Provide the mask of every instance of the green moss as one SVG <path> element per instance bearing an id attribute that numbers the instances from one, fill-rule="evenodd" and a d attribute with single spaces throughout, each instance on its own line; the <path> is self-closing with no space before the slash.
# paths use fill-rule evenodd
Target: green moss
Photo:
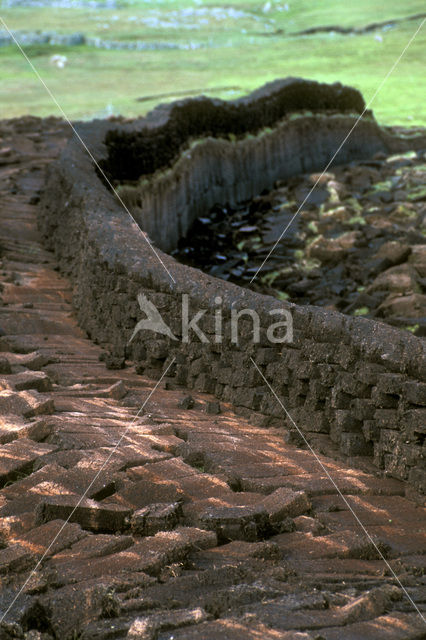
<path id="1" fill-rule="evenodd" d="M 353 315 L 356 316 L 364 316 L 369 314 L 370 310 L 368 307 L 364 306 L 354 310 Z"/>
<path id="2" fill-rule="evenodd" d="M 356 224 L 365 225 L 366 223 L 365 219 L 363 217 L 359 216 L 353 216 L 346 222 L 344 224 L 354 225 Z"/>
<path id="3" fill-rule="evenodd" d="M 419 324 L 415 324 L 415 325 L 406 326 L 405 329 L 413 333 L 418 329 L 420 325 Z"/>
<path id="4" fill-rule="evenodd" d="M 276 293 L 276 297 L 280 300 L 284 301 L 289 299 L 290 297 L 288 293 L 281 291 L 277 291 Z"/>

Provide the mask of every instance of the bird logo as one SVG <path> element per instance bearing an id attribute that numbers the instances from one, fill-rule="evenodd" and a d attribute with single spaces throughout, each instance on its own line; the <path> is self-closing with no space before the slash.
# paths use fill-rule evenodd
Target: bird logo
<path id="1" fill-rule="evenodd" d="M 144 294 L 139 293 L 137 298 L 141 311 L 145 312 L 146 318 L 138 322 L 127 344 L 130 344 L 139 331 L 143 330 L 147 330 L 162 334 L 167 336 L 174 340 L 178 340 L 171 330 L 162 318 L 158 310 L 152 302 L 150 302 Z"/>

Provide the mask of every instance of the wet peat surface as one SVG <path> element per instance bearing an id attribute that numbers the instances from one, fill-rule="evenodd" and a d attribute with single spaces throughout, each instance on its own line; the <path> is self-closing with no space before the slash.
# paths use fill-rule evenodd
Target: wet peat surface
<path id="1" fill-rule="evenodd" d="M 411 331 L 417 335 L 426 335 L 426 154 L 425 150 L 388 156 L 377 154 L 373 159 L 336 167 L 324 174 L 307 174 L 276 183 L 274 190 L 232 207 L 228 204 L 218 204 L 196 220 L 173 254 L 180 262 L 198 268 L 211 275 L 277 298 L 303 305 L 311 304 L 337 310 L 346 314 L 365 316 Z"/>

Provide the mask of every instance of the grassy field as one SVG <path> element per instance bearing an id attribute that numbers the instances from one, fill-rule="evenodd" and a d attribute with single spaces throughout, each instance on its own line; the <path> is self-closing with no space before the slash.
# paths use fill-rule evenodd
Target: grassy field
<path id="1" fill-rule="evenodd" d="M 405 21 L 393 28 L 375 31 L 362 35 L 340 35 L 336 33 L 296 36 L 291 34 L 307 28 L 331 25 L 359 28 L 373 22 L 414 15 L 424 10 L 424 3 L 418 0 L 375 2 L 360 0 L 353 6 L 340 0 L 299 0 L 287 3 L 274 0 L 209 0 L 136 0 L 119 2 L 116 9 L 1 8 L 0 15 L 11 30 L 52 31 L 64 34 L 79 32 L 107 40 L 138 41 L 153 43 L 169 43 L 203 48 L 145 51 L 96 49 L 92 47 L 38 46 L 25 47 L 26 52 L 69 117 L 73 119 L 87 119 L 115 114 L 132 117 L 143 114 L 165 99 L 162 94 L 182 95 L 202 92 L 227 99 L 236 97 L 278 77 L 301 76 L 328 82 L 340 81 L 359 88 L 368 102 L 422 20 Z M 426 125 L 423 82 L 426 35 L 426 24 L 371 106 L 382 124 Z M 0 47 L 0 117 L 11 117 L 28 113 L 36 115 L 59 115 L 56 108 L 16 46 Z M 65 55 L 68 62 L 63 69 L 56 68 L 49 60 L 54 53 Z M 136 99 L 149 97 L 142 102 Z"/>

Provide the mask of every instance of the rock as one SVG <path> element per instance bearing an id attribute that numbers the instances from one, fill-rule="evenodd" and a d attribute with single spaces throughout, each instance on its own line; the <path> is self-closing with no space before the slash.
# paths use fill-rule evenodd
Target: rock
<path id="1" fill-rule="evenodd" d="M 219 402 L 215 401 L 208 401 L 206 404 L 206 413 L 210 415 L 217 415 L 221 413 L 221 407 Z"/>
<path id="2" fill-rule="evenodd" d="M 233 540 L 238 540 L 255 541 L 264 536 L 268 529 L 268 516 L 265 507 L 261 504 L 257 505 L 225 506 L 209 504 L 198 515 L 197 521 L 200 527 L 216 532 L 219 542 L 223 542 Z"/>
<path id="3" fill-rule="evenodd" d="M 17 573 L 28 570 L 32 564 L 33 566 L 38 558 L 34 552 L 30 549 L 18 544 L 14 544 L 4 549 L 0 550 L 0 574 L 9 574 Z"/>
<path id="4" fill-rule="evenodd" d="M 267 512 L 271 523 L 275 524 L 283 520 L 287 517 L 294 518 L 303 514 L 310 510 L 311 504 L 305 491 L 295 491 L 284 487 L 280 487 L 263 499 L 261 503 Z"/>
<path id="5" fill-rule="evenodd" d="M 416 293 L 408 296 L 395 296 L 391 294 L 377 309 L 377 316 L 386 318 L 390 316 L 400 316 L 413 319 L 414 323 L 417 317 L 421 317 L 425 314 L 426 304 L 426 295 Z"/>
<path id="6" fill-rule="evenodd" d="M 306 533 L 310 533 L 315 536 L 324 534 L 324 525 L 315 518 L 303 515 L 294 518 L 295 531 L 301 531 Z"/>
<path id="7" fill-rule="evenodd" d="M 51 556 L 56 554 L 84 538 L 88 536 L 88 532 L 83 531 L 77 523 L 68 523 L 63 520 L 57 519 L 34 528 L 30 531 L 21 535 L 14 536 L 16 541 L 24 548 L 30 549 L 34 554 Z"/>
<path id="8" fill-rule="evenodd" d="M 329 208 L 325 211 L 322 216 L 321 221 L 328 222 L 328 223 L 336 221 L 337 222 L 344 222 L 348 221 L 352 216 L 353 218 L 353 213 L 343 205 L 340 206 Z"/>
<path id="9" fill-rule="evenodd" d="M 10 382 L 16 391 L 34 389 L 39 392 L 46 392 L 52 390 L 52 383 L 49 377 L 46 373 L 39 371 L 34 371 L 32 372 L 22 372 L 11 377 Z"/>
<path id="10" fill-rule="evenodd" d="M 307 255 L 312 258 L 315 258 L 325 263 L 337 263 L 340 261 L 347 255 L 348 251 L 354 248 L 360 236 L 360 232 L 356 231 L 352 231 L 343 234 L 337 238 L 325 238 L 324 236 L 320 236 L 310 244 L 307 250 Z"/>
<path id="11" fill-rule="evenodd" d="M 49 414 L 53 413 L 54 409 L 53 399 L 41 395 L 36 391 L 28 391 L 16 392 L 8 390 L 2 390 L 0 393 L 0 413 L 5 414 L 14 414 L 21 415 L 27 418 L 38 415 L 45 414 Z"/>
<path id="12" fill-rule="evenodd" d="M 343 616 L 346 624 L 362 620 L 372 619 L 384 613 L 392 602 L 402 598 L 402 592 L 398 587 L 391 585 L 386 585 L 374 589 L 364 594 L 363 594 L 347 605 L 341 608 L 340 612 Z"/>
<path id="13" fill-rule="evenodd" d="M 136 618 L 130 628 L 126 637 L 129 640 L 154 640 L 158 637 L 158 633 L 162 631 L 175 629 L 201 623 L 208 619 L 207 613 L 202 608 L 198 607 L 194 609 L 183 609 L 165 612 L 160 612 L 141 618 Z"/>
<path id="14" fill-rule="evenodd" d="M 119 380 L 108 388 L 105 392 L 106 396 L 112 398 L 116 400 L 121 400 L 127 393 L 127 389 L 123 381 Z"/>
<path id="15" fill-rule="evenodd" d="M 11 374 L 11 367 L 8 359 L 1 355 L 0 360 L 0 374 L 7 374 L 5 375 Z"/>
<path id="16" fill-rule="evenodd" d="M 35 420 L 30 422 L 13 415 L 11 416 L 3 416 L 2 423 L 0 427 L 0 444 L 6 444 L 22 437 L 38 442 L 45 440 L 52 433 L 52 426 L 44 419 Z"/>
<path id="17" fill-rule="evenodd" d="M 43 443 L 37 443 L 24 437 L 4 445 L 0 447 L 0 487 L 9 481 L 13 481 L 20 474 L 25 474 L 30 473 L 36 460 L 57 449 L 56 446 Z"/>
<path id="18" fill-rule="evenodd" d="M 130 525 L 133 532 L 138 535 L 147 536 L 155 535 L 158 531 L 171 530 L 177 525 L 179 520 L 182 515 L 182 507 L 178 501 L 173 503 L 159 503 L 150 505 L 134 512 L 130 520 Z"/>
<path id="19" fill-rule="evenodd" d="M 77 522 L 82 528 L 98 532 L 114 532 L 123 530 L 127 525 L 132 510 L 120 505 L 100 503 L 88 498 L 81 498 L 75 495 L 54 495 L 50 496 L 44 496 L 36 510 L 37 523 L 41 524 L 58 518 L 72 522 Z"/>
<path id="20" fill-rule="evenodd" d="M 185 409 L 185 410 L 193 408 L 195 403 L 194 404 L 194 399 L 190 396 L 186 396 L 180 400 L 178 404 L 179 408 Z"/>
<path id="21" fill-rule="evenodd" d="M 375 279 L 367 288 L 367 293 L 371 293 L 382 290 L 387 291 L 390 293 L 400 293 L 417 292 L 418 287 L 417 282 L 418 277 L 416 271 L 409 264 L 402 264 L 388 269 L 375 278 Z"/>
<path id="22" fill-rule="evenodd" d="M 413 266 L 421 277 L 426 277 L 426 244 L 419 245 L 415 245 L 411 247 L 411 253 L 408 259 L 409 264 Z"/>
<path id="23" fill-rule="evenodd" d="M 102 615 L 105 598 L 109 592 L 109 587 L 102 580 L 94 581 L 89 578 L 78 583 L 78 588 L 74 585 L 68 585 L 56 590 L 51 594 L 39 597 L 38 601 L 39 607 L 38 617 L 49 621 L 54 637 L 61 638 L 72 638 L 79 637 L 81 631 L 91 622 L 98 619 Z"/>
<path id="24" fill-rule="evenodd" d="M 405 398 L 411 403 L 417 405 L 421 405 L 426 406 L 426 383 L 424 383 L 413 381 L 409 381 L 404 384 L 403 391 Z"/>
<path id="25" fill-rule="evenodd" d="M 108 353 L 107 355 L 106 353 L 104 360 L 106 368 L 112 370 L 116 370 L 123 369 L 125 366 L 125 358 L 122 356 L 116 356 L 112 354 Z"/>
<path id="26" fill-rule="evenodd" d="M 383 244 L 379 249 L 375 257 L 381 259 L 386 259 L 390 263 L 389 266 L 393 266 L 398 265 L 406 261 L 411 252 L 411 248 L 406 244 L 401 243 L 396 241 L 390 241 Z"/>

